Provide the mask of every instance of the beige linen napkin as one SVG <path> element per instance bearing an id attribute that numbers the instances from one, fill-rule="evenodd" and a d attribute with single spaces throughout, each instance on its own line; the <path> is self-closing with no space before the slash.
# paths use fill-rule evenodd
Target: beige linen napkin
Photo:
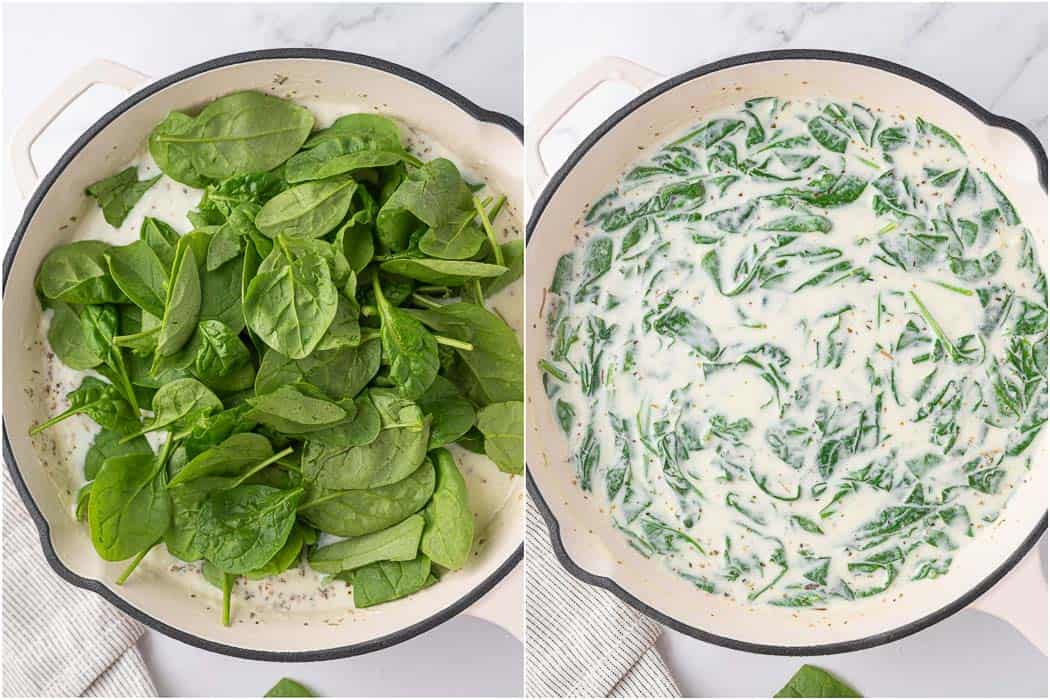
<path id="1" fill-rule="evenodd" d="M 585 584 L 569 574 L 556 559 L 550 540 L 550 534 L 538 510 L 530 498 L 527 505 L 526 540 L 526 697 L 679 697 L 680 693 L 666 664 L 654 646 L 662 628 L 604 590 Z"/>
<path id="2" fill-rule="evenodd" d="M 145 628 L 120 612 L 97 594 L 77 588 L 58 577 L 43 557 L 38 532 L 18 494 L 5 466 L 3 486 L 3 696 L 48 697 L 78 696 L 107 697 L 156 696 L 156 691 L 140 653 L 135 645 Z"/>

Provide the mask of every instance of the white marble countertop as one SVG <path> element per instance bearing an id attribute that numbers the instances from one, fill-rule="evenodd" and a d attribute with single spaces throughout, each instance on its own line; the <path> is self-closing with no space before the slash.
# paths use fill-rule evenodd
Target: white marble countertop
<path id="1" fill-rule="evenodd" d="M 72 71 L 95 58 L 107 58 L 158 77 L 212 58 L 241 51 L 282 47 L 320 47 L 370 54 L 411 67 L 455 89 L 482 106 L 522 119 L 522 10 L 520 6 L 391 5 L 303 4 L 191 4 L 63 5 L 5 5 L 3 131 L 5 148 L 24 117 Z M 310 664 L 274 664 L 234 659 L 198 650 L 149 631 L 140 643 L 160 694 L 169 696 L 260 696 L 282 676 L 294 677 L 322 695 L 399 696 L 521 695 L 523 670 L 522 645 L 502 629 L 462 615 L 424 635 L 384 651 L 350 659 Z M 94 88 L 66 112 L 38 142 L 33 153 L 45 172 L 78 135 L 123 97 L 110 89 Z M 4 166 L 4 238 L 10 239 L 24 204 Z"/>
<path id="2" fill-rule="evenodd" d="M 874 55 L 911 66 L 955 87 L 992 111 L 1018 120 L 1032 129 L 1045 145 L 1047 137 L 1047 5 L 855 4 L 822 5 L 729 3 L 700 5 L 529 5 L 526 14 L 526 115 L 532 115 L 562 84 L 602 55 L 624 57 L 669 76 L 721 58 L 754 51 L 785 48 L 833 49 Z M 658 642 L 686 696 L 766 696 L 777 691 L 804 661 L 837 672 L 866 696 L 1047 696 L 1047 659 L 1004 622 L 978 612 L 966 611 L 895 644 L 850 654 L 814 658 L 768 657 L 727 650 L 668 630 Z M 555 130 L 542 149 L 548 168 L 556 167 L 593 127 L 636 94 L 630 87 L 608 85 Z M 1046 538 L 1040 546 L 1045 572 Z"/>

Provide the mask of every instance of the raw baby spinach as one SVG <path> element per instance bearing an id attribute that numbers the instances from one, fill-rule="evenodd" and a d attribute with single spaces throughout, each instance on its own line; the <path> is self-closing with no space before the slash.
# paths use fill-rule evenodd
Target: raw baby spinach
<path id="1" fill-rule="evenodd" d="M 279 194 L 264 205 L 255 218 L 255 226 L 268 238 L 276 238 L 281 235 L 291 238 L 303 238 L 312 239 L 321 237 L 328 233 L 343 221 L 349 209 L 358 182 L 348 176 L 338 176 L 297 185 Z"/>
<path id="2" fill-rule="evenodd" d="M 250 283 L 244 298 L 244 312 L 247 325 L 266 345 L 294 359 L 305 358 L 318 346 L 335 317 L 338 304 L 338 291 L 332 281 L 330 268 L 321 257 L 313 253 L 306 254 L 287 261 L 272 271 L 259 273 Z"/>
<path id="3" fill-rule="evenodd" d="M 420 551 L 433 562 L 448 569 L 459 569 L 466 563 L 474 543 L 474 517 L 470 507 L 466 485 L 451 454 L 445 448 L 439 448 L 432 453 L 436 474 L 436 483 L 433 495 L 423 512 L 426 522 L 420 544 Z"/>
<path id="4" fill-rule="evenodd" d="M 409 561 L 417 556 L 425 522 L 424 517 L 417 512 L 399 523 L 383 530 L 365 535 L 346 539 L 336 543 L 319 548 L 310 555 L 309 562 L 312 568 L 323 573 L 335 574 L 352 571 L 366 565 L 381 561 Z"/>
<path id="5" fill-rule="evenodd" d="M 439 572 L 463 567 L 475 545 L 474 518 L 466 485 L 448 445 L 456 443 L 490 457 L 501 472 L 522 473 L 522 350 L 515 333 L 485 302 L 521 278 L 525 256 L 522 240 L 499 241 L 493 224 L 507 206 L 505 197 L 468 184 L 451 160 L 425 160 L 406 149 L 398 123 L 377 113 L 348 114 L 319 131 L 309 110 L 288 100 L 255 92 L 239 92 L 215 100 L 195 112 L 172 112 L 151 131 L 147 149 L 163 175 L 202 192 L 183 233 L 167 222 L 145 216 L 136 240 L 118 246 L 91 239 L 56 247 L 43 260 L 35 282 L 40 301 L 51 313 L 47 339 L 58 360 L 75 371 L 96 371 L 67 396 L 68 408 L 31 429 L 33 436 L 79 414 L 100 426 L 83 460 L 85 484 L 76 495 L 76 517 L 87 522 L 97 554 L 108 561 L 131 560 L 117 583 L 122 583 L 160 542 L 171 556 L 200 566 L 202 576 L 222 592 L 221 623 L 231 624 L 237 580 L 266 578 L 306 564 L 352 587 L 356 606 L 367 607 L 404 597 L 438 581 Z M 135 166 L 88 187 L 109 224 L 117 228 L 160 177 L 139 181 Z M 273 695 L 307 695 L 289 682 L 274 688 Z M 164 445 L 156 455 L 146 435 Z"/>
<path id="6" fill-rule="evenodd" d="M 126 246 L 115 247 L 109 250 L 106 255 L 112 279 L 131 301 L 142 310 L 159 318 L 163 316 L 166 302 L 167 270 L 151 247 L 144 241 L 137 241 Z"/>
<path id="7" fill-rule="evenodd" d="M 381 321 L 380 335 L 385 359 L 389 363 L 390 377 L 403 397 L 416 400 L 426 391 L 436 378 L 439 368 L 438 348 L 434 336 L 416 319 L 389 303 L 383 294 L 378 275 L 373 280 L 373 288 Z"/>
<path id="8" fill-rule="evenodd" d="M 200 316 L 202 292 L 196 257 L 192 248 L 187 244 L 188 238 L 182 238 L 176 252 L 176 257 L 157 336 L 156 357 L 171 356 L 184 346 L 193 333 Z"/>
<path id="9" fill-rule="evenodd" d="M 819 668 L 806 664 L 799 669 L 782 689 L 775 694 L 773 698 L 854 698 L 862 696 L 849 686 L 830 673 Z"/>
<path id="10" fill-rule="evenodd" d="M 423 554 L 409 561 L 381 561 L 361 567 L 349 574 L 348 579 L 353 585 L 354 603 L 357 608 L 369 607 L 401 598 L 416 592 L 436 582 L 437 578 L 433 572 L 431 560 Z"/>
<path id="11" fill-rule="evenodd" d="M 110 561 L 124 560 L 150 548 L 163 537 L 170 524 L 172 505 L 166 493 L 166 473 L 153 452 L 111 457 L 104 462 L 93 482 L 88 511 L 88 520 L 91 527 L 92 541 L 99 556 Z"/>
<path id="12" fill-rule="evenodd" d="M 248 175 L 268 171 L 280 165 L 296 153 L 309 136 L 316 120 L 308 110 L 289 101 L 256 92 L 246 91 L 231 94 L 210 102 L 195 118 L 179 112 L 173 112 L 155 127 L 149 138 L 150 153 L 161 170 L 172 179 L 195 187 L 241 175 Z"/>
<path id="13" fill-rule="evenodd" d="M 72 243 L 54 249 L 44 258 L 37 276 L 37 288 L 44 299 L 62 301 L 74 304 L 91 304 L 120 303 L 126 301 L 126 297 L 117 285 L 110 274 L 105 255 L 110 246 L 100 241 L 87 240 Z"/>
<path id="14" fill-rule="evenodd" d="M 429 460 L 425 460 L 411 475 L 394 483 L 369 489 L 329 490 L 313 482 L 299 509 L 301 518 L 324 532 L 346 537 L 358 536 L 377 531 L 396 524 L 426 506 L 434 494 L 435 480 L 435 469 Z"/>
<path id="15" fill-rule="evenodd" d="M 477 417 L 477 426 L 485 438 L 485 452 L 503 471 L 514 474 L 522 474 L 524 470 L 524 405 L 522 401 L 489 404 L 479 411 Z"/>
<path id="16" fill-rule="evenodd" d="M 102 210 L 105 219 L 112 227 L 120 227 L 134 206 L 149 189 L 160 179 L 161 175 L 139 182 L 137 175 L 137 168 L 130 167 L 117 174 L 99 181 L 87 187 L 85 193 L 97 201 Z"/>
<path id="17" fill-rule="evenodd" d="M 315 697 L 314 693 L 298 682 L 288 678 L 282 678 L 269 690 L 265 693 L 264 697 Z"/>

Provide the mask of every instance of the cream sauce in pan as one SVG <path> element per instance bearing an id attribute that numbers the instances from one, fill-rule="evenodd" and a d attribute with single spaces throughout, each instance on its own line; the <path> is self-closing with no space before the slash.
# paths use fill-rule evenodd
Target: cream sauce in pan
<path id="1" fill-rule="evenodd" d="M 560 260 L 550 287 L 549 354 L 541 366 L 555 416 L 569 440 L 577 484 L 607 502 L 615 525 L 635 548 L 710 593 L 746 602 L 805 608 L 862 598 L 947 572 L 956 553 L 994 521 L 1031 466 L 1031 454 L 1047 417 L 1047 291 L 1041 251 L 1006 196 L 950 133 L 924 120 L 823 100 L 755 99 L 688 129 L 637 161 L 587 214 L 580 246 Z"/>

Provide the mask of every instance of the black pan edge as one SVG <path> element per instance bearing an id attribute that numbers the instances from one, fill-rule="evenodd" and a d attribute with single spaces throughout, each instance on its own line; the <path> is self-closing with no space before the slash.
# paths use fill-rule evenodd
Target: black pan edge
<path id="1" fill-rule="evenodd" d="M 419 622 L 390 634 L 367 642 L 327 649 L 289 652 L 274 652 L 221 644 L 167 625 L 126 601 L 99 580 L 81 577 L 66 567 L 59 558 L 51 542 L 49 525 L 33 499 L 22 477 L 11 447 L 5 418 L 3 422 L 3 454 L 17 491 L 36 525 L 46 560 L 60 577 L 77 587 L 95 592 L 136 620 L 161 633 L 192 646 L 223 655 L 260 661 L 293 662 L 323 661 L 355 656 L 385 649 L 418 636 L 464 611 L 488 592 L 523 560 L 524 547 L 523 543 L 484 581 L 454 603 Z M 310 48 L 291 48 L 253 51 L 228 55 L 189 67 L 154 82 L 130 96 L 99 119 L 70 146 L 50 172 L 44 177 L 29 201 L 4 258 L 2 289 L 5 293 L 10 270 L 27 228 L 46 194 L 75 156 L 103 129 L 123 113 L 168 86 L 211 70 L 254 61 L 280 59 L 310 59 L 335 61 L 360 65 L 380 70 L 413 82 L 451 102 L 476 120 L 503 127 L 524 143 L 523 125 L 508 115 L 484 109 L 451 88 L 412 69 L 381 59 L 356 53 Z"/>
<path id="2" fill-rule="evenodd" d="M 1024 141 L 1032 152 L 1042 188 L 1047 191 L 1047 155 L 1037 137 L 1026 127 L 1017 121 L 992 113 L 973 100 L 929 75 L 887 60 L 865 55 L 838 51 L 801 49 L 767 51 L 744 54 L 713 62 L 672 77 L 645 91 L 613 114 L 587 136 L 552 177 L 535 203 L 526 228 L 527 245 L 543 212 L 568 174 L 601 138 L 626 117 L 658 96 L 698 77 L 742 65 L 782 60 L 819 60 L 855 64 L 888 72 L 913 81 L 955 102 L 986 124 L 1011 131 Z M 560 524 L 527 470 L 527 488 L 547 524 L 556 557 L 571 574 L 585 583 L 605 589 L 645 615 L 674 630 L 700 640 L 736 650 L 767 655 L 792 656 L 826 655 L 859 651 L 895 641 L 916 633 L 950 616 L 969 605 L 995 585 L 1033 548 L 1047 529 L 1048 517 L 1045 513 L 1019 547 L 1008 556 L 999 567 L 957 599 L 928 615 L 883 633 L 845 642 L 807 646 L 768 645 L 720 636 L 683 623 L 649 606 L 620 587 L 613 579 L 589 573 L 572 560 L 563 544 Z"/>

